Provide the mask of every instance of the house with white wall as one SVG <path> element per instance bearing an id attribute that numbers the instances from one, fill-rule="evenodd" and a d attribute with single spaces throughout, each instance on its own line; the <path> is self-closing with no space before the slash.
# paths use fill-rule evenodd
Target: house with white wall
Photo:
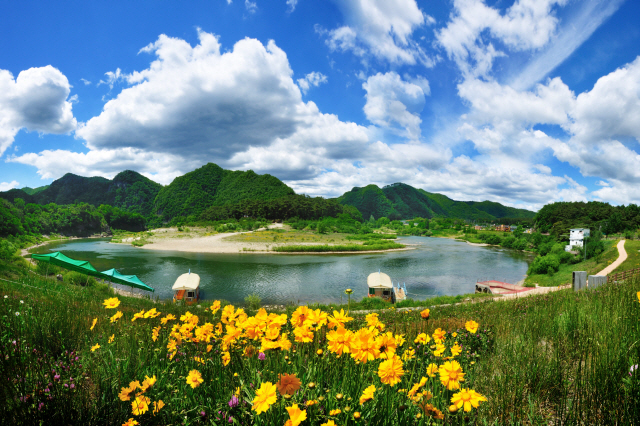
<path id="1" fill-rule="evenodd" d="M 582 248 L 584 243 L 584 238 L 590 236 L 590 230 L 582 228 L 575 228 L 570 230 L 570 240 L 569 244 L 565 246 L 565 251 L 571 251 L 573 247 L 578 247 Z"/>

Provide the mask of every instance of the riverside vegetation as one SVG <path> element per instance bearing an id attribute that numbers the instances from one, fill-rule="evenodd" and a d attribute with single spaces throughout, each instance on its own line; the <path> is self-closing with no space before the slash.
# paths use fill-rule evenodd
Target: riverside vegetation
<path id="1" fill-rule="evenodd" d="M 11 424 L 163 425 L 168 424 L 344 425 L 457 424 L 633 424 L 640 416 L 640 320 L 640 282 L 633 281 L 578 293 L 564 291 L 518 300 L 440 307 L 413 313 L 387 309 L 366 316 L 343 310 L 326 311 L 304 307 L 288 307 L 285 312 L 267 313 L 253 300 L 251 310 L 211 301 L 192 308 L 112 295 L 110 288 L 98 284 L 83 288 L 29 276 L 17 282 L 0 281 L 0 373 L 0 414 Z"/>

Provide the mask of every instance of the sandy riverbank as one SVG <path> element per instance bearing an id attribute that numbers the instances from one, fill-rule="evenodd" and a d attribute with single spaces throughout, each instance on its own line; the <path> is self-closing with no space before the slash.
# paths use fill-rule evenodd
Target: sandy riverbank
<path id="1" fill-rule="evenodd" d="M 278 254 L 357 254 L 380 253 L 395 251 L 410 250 L 416 247 L 408 246 L 400 249 L 359 251 L 351 252 L 320 252 L 286 253 L 272 251 L 274 247 L 289 245 L 319 245 L 319 243 L 290 241 L 286 242 L 265 242 L 243 241 L 234 241 L 232 237 L 242 234 L 247 234 L 252 232 L 237 232 L 221 233 L 213 235 L 186 235 L 171 228 L 164 228 L 151 231 L 154 235 L 145 239 L 149 243 L 139 248 L 149 250 L 164 250 L 199 253 L 224 253 L 233 254 L 237 253 Z M 275 223 L 268 226 L 269 229 L 282 228 L 282 224 Z M 123 243 L 130 243 L 130 240 L 123 240 Z"/>

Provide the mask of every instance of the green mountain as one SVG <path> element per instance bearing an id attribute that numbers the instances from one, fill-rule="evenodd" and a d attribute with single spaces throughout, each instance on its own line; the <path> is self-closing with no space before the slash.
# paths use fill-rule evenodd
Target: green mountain
<path id="1" fill-rule="evenodd" d="M 83 202 L 96 206 L 103 204 L 121 208 L 127 211 L 147 216 L 152 212 L 154 199 L 163 186 L 135 172 L 127 170 L 120 173 L 111 180 L 101 177 L 83 177 L 68 173 L 47 186 L 32 190 L 28 188 L 20 190 L 16 189 L 0 193 L 0 197 L 13 202 L 17 198 L 21 198 L 27 203 L 45 205 L 51 203 L 62 205 L 74 204 Z"/>
<path id="2" fill-rule="evenodd" d="M 376 219 L 384 216 L 390 219 L 404 219 L 416 217 L 447 217 L 474 220 L 493 220 L 506 217 L 515 218 L 533 218 L 535 213 L 527 210 L 508 207 L 495 202 L 486 201 L 480 202 L 466 201 L 455 201 L 441 194 L 429 192 L 415 188 L 403 183 L 397 183 L 380 188 L 375 185 L 369 185 L 363 188 L 356 187 L 336 199 L 342 204 L 349 205 L 357 208 L 362 214 L 365 220 L 373 215 Z"/>
<path id="3" fill-rule="evenodd" d="M 252 171 L 235 171 L 225 170 L 212 162 L 202 167 L 177 178 L 169 185 L 161 189 L 155 200 L 153 213 L 163 222 L 167 222 L 178 216 L 197 218 L 208 208 L 212 206 L 220 206 L 237 203 L 243 200 L 271 200 L 294 194 L 294 191 L 277 178 L 267 174 L 259 175 Z"/>
<path id="4" fill-rule="evenodd" d="M 48 185 L 47 185 L 35 188 L 25 187 L 20 189 L 30 195 L 33 195 L 46 189 L 50 186 Z"/>

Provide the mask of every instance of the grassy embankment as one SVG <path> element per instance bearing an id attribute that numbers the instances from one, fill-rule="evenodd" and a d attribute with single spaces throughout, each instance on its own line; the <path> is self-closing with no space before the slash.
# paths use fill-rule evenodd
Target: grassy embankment
<path id="1" fill-rule="evenodd" d="M 288 252 L 292 253 L 299 252 L 340 252 L 385 250 L 402 248 L 406 246 L 389 240 L 395 239 L 396 235 L 370 234 L 360 235 L 335 233 L 327 234 L 318 233 L 313 231 L 295 230 L 285 225 L 283 228 L 252 232 L 228 237 L 229 241 L 252 243 L 261 243 L 274 244 L 269 250 L 277 252 Z"/>
<path id="2" fill-rule="evenodd" d="M 561 291 L 542 296 L 518 300 L 442 307 L 432 310 L 428 322 L 416 312 L 381 311 L 379 318 L 387 331 L 405 335 L 406 342 L 396 350 L 400 356 L 416 348 L 415 359 L 403 361 L 404 374 L 395 386 L 382 383 L 377 371 L 383 359 L 357 364 L 346 354 L 339 358 L 326 346 L 325 325 L 306 343 L 295 342 L 291 351 L 265 350 L 265 360 L 242 353 L 250 344 L 260 347 L 260 341 L 236 342 L 230 349 L 230 364 L 223 366 L 220 336 L 196 344 L 184 335 L 195 333 L 194 326 L 183 326 L 176 355 L 170 359 L 167 347 L 171 328 L 188 310 L 199 317 L 198 326 L 219 321 L 220 316 L 202 308 L 179 306 L 123 297 L 117 309 L 106 310 L 101 302 L 112 295 L 107 287 L 79 287 L 31 277 L 20 280 L 29 287 L 0 281 L 0 376 L 10 379 L 0 381 L 0 415 L 11 424 L 122 424 L 131 417 L 144 425 L 169 424 L 226 424 L 229 415 L 240 424 L 281 425 L 288 419 L 286 408 L 296 403 L 308 413 L 304 424 L 318 425 L 332 419 L 341 425 L 365 425 L 430 424 L 430 417 L 400 389 L 409 389 L 423 376 L 427 377 L 425 388 L 434 396 L 427 402 L 444 412 L 445 419 L 435 424 L 631 424 L 640 417 L 640 389 L 639 372 L 629 375 L 630 367 L 640 359 L 640 306 L 636 292 L 640 291 L 640 281 L 605 286 L 595 291 Z M 444 360 L 434 355 L 431 348 L 413 343 L 419 332 L 433 333 L 439 327 L 447 332 L 445 357 L 456 340 L 463 345 L 463 353 L 456 357 L 466 375 L 462 386 L 472 388 L 489 399 L 469 412 L 448 413 L 451 396 L 458 391 L 445 390 L 438 380 L 425 375 L 426 366 L 432 362 L 442 366 Z M 259 416 L 250 407 L 260 383 L 277 382 L 279 373 L 295 374 L 303 386 L 290 400 L 279 396 L 273 406 Z M 150 398 L 148 412 L 134 416 L 131 401 L 121 401 L 118 394 L 133 381 L 143 381 L 147 375 L 158 379 L 142 396 Z M 132 320 L 136 312 L 153 309 L 178 317 L 162 327 L 161 317 Z M 185 380 L 191 370 L 198 370 L 204 381 L 194 389 Z M 364 389 L 373 384 L 377 388 L 373 398 L 361 405 L 358 401 Z M 481 325 L 476 335 L 464 332 L 464 323 L 473 319 Z M 346 326 L 354 331 L 366 324 L 360 314 Z M 239 404 L 231 408 L 228 402 L 239 387 Z M 152 403 L 161 400 L 166 404 L 154 417 Z M 286 324 L 281 329 L 293 341 L 292 325 Z M 119 309 L 124 316 L 113 323 L 108 319 Z M 160 326 L 157 342 L 152 339 L 152 328 Z M 308 400 L 317 401 L 316 405 L 303 405 Z M 360 412 L 361 419 L 354 419 L 354 411 Z"/>
<path id="3" fill-rule="evenodd" d="M 525 286 L 532 286 L 536 283 L 540 286 L 557 286 L 571 283 L 573 271 L 587 271 L 588 276 L 596 274 L 605 268 L 618 258 L 619 254 L 616 246 L 618 241 L 604 240 L 605 251 L 601 254 L 588 260 L 573 264 L 561 264 L 559 270 L 552 275 L 544 274 L 530 274 L 525 280 Z M 619 267 L 616 271 L 620 271 Z"/>

